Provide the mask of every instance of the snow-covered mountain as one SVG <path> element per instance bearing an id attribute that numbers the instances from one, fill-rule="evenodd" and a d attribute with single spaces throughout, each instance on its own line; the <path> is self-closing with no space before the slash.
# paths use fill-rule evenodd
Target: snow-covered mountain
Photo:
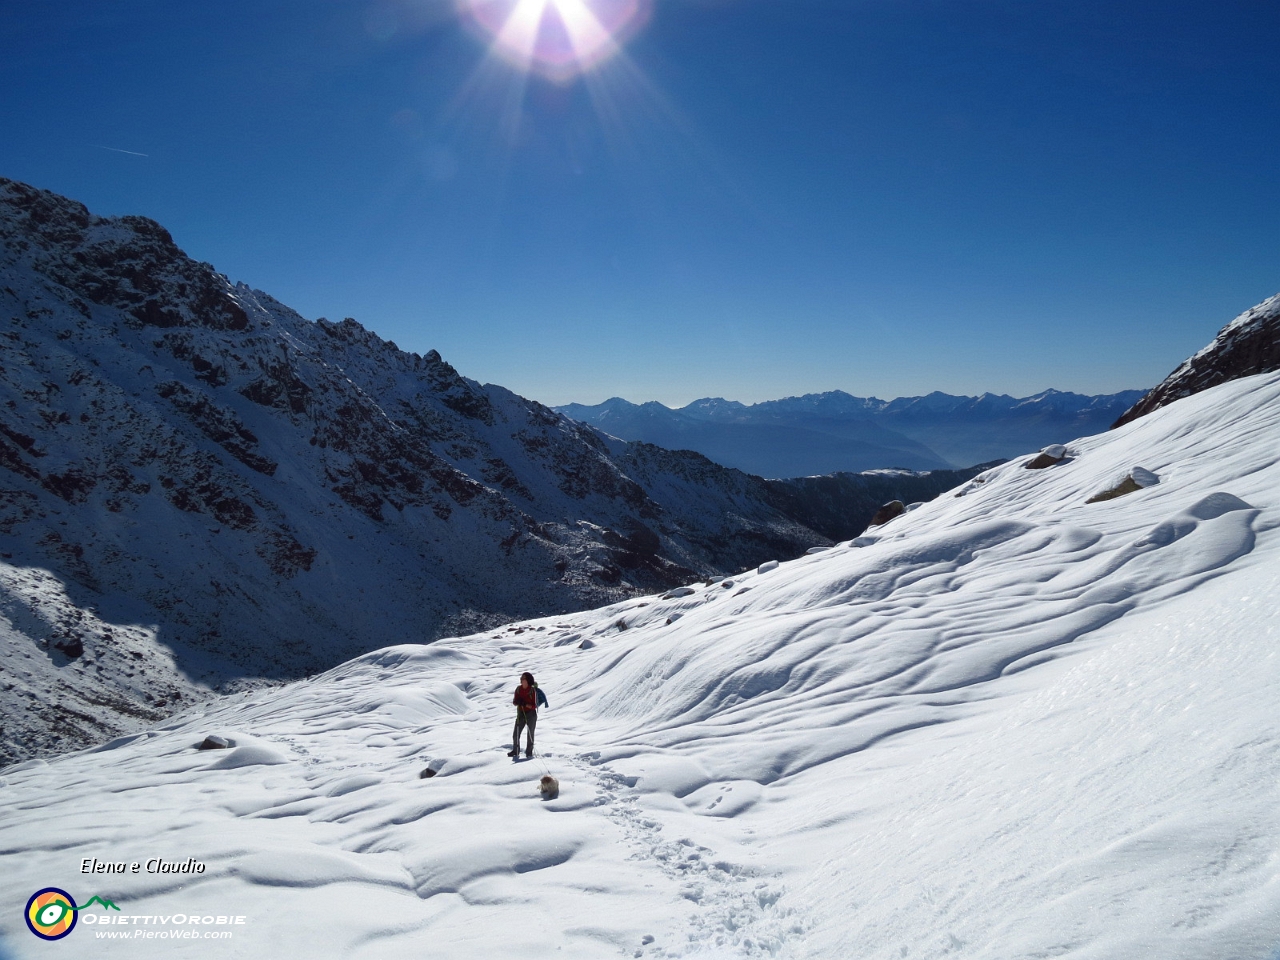
<path id="1" fill-rule="evenodd" d="M 1156 387 L 1145 395 L 1116 421 L 1115 426 L 1120 426 L 1162 406 L 1210 387 L 1241 377 L 1280 370 L 1280 293 L 1243 312 L 1223 327 L 1212 342 L 1184 362 Z"/>
<path id="2" fill-rule="evenodd" d="M 23 903 L 44 887 L 111 899 L 120 909 L 85 908 L 59 956 L 256 956 L 357 958 L 524 956 L 567 958 L 866 958 L 1269 960 L 1280 944 L 1280 372 L 1236 380 L 1169 404 L 1117 430 L 1073 441 L 1043 470 L 1017 458 L 855 540 L 809 556 L 570 616 L 542 618 L 424 646 L 397 645 L 271 693 L 243 693 L 89 752 L 7 768 L 0 791 L 0 931 L 25 954 L 47 953 L 18 919 Z M 539 758 L 508 761 L 512 689 L 521 670 L 534 670 L 552 701 L 537 727 Z M 155 860 L 201 865 L 198 873 L 129 872 Z M 209 733 L 233 739 L 231 750 L 197 751 Z M 559 798 L 539 800 L 543 772 L 559 779 Z M 94 861 L 124 864 L 125 873 L 81 873 Z M 225 943 L 178 938 L 228 932 Z"/>
<path id="3" fill-rule="evenodd" d="M 524 616 L 590 607 L 831 542 L 778 511 L 762 482 L 691 455 L 615 441 L 504 389 L 463 378 L 435 352 L 404 353 L 354 322 L 307 321 L 268 295 L 236 284 L 183 254 L 160 225 L 140 217 L 98 218 L 73 200 L 0 179 L 0 466 L 0 638 L 7 668 L 0 704 L 0 758 L 98 742 L 127 724 L 153 720 L 230 677 L 296 677 L 390 643 L 426 640 Z"/>
<path id="4" fill-rule="evenodd" d="M 832 503 L 830 491 L 746 476 L 691 453 L 614 440 L 505 389 L 465 379 L 436 353 L 407 354 L 350 320 L 309 322 L 265 293 L 236 284 L 183 254 L 162 227 L 141 217 L 98 218 L 74 201 L 10 181 L 0 181 L 0 311 L 9 321 L 0 344 L 0 647 L 7 667 L 0 695 L 0 762 L 90 745 L 171 713 L 217 686 L 305 675 L 390 643 L 428 640 L 526 616 L 584 609 L 772 559 L 794 557 L 866 523 L 881 499 L 925 499 L 971 474 L 837 480 L 850 495 Z"/>
<path id="5" fill-rule="evenodd" d="M 619 438 L 651 442 L 670 448 L 696 450 L 717 462 L 763 476 L 782 477 L 899 467 L 920 470 L 965 466 L 1007 458 L 1054 443 L 1105 429 L 1145 392 L 1127 391 L 1112 395 L 1086 396 L 1051 389 L 1031 397 L 1019 398 L 988 393 L 978 397 L 959 397 L 937 392 L 925 396 L 882 400 L 833 391 L 747 405 L 719 398 L 704 398 L 674 410 L 652 401 L 637 405 L 617 397 L 593 406 L 570 404 L 555 409 Z"/>

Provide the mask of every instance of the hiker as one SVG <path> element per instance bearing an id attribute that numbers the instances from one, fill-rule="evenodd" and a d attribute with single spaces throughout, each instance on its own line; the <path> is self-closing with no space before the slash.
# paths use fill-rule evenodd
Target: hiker
<path id="1" fill-rule="evenodd" d="M 508 756 L 517 757 L 519 753 L 519 742 L 521 733 L 527 726 L 527 740 L 525 754 L 526 759 L 532 757 L 538 705 L 547 706 L 546 694 L 539 690 L 532 674 L 524 671 L 521 676 L 520 685 L 516 688 L 513 698 L 513 703 L 518 709 L 513 734 L 513 746 Z"/>

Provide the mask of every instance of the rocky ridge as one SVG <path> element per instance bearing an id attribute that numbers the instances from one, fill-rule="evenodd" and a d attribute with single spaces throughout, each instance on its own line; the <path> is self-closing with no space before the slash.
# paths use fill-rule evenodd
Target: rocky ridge
<path id="1" fill-rule="evenodd" d="M 1256 374 L 1272 372 L 1280 368 L 1280 293 L 1243 312 L 1221 329 L 1212 342 L 1185 361 L 1164 380 L 1117 419 L 1112 428 L 1121 426 L 1167 404 L 1225 382 Z"/>

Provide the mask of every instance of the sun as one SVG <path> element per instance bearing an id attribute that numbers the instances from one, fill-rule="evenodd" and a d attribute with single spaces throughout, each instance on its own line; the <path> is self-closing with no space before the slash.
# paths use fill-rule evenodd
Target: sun
<path id="1" fill-rule="evenodd" d="M 456 0 L 465 18 L 483 30 L 493 51 L 522 71 L 539 74 L 559 82 L 566 82 L 597 67 L 618 53 L 622 45 L 647 19 L 651 0 Z"/>

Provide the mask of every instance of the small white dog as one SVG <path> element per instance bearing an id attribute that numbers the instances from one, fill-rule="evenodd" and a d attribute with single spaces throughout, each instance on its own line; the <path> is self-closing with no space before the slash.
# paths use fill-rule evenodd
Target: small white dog
<path id="1" fill-rule="evenodd" d="M 540 781 L 540 792 L 544 800 L 554 799 L 558 797 L 559 789 L 559 784 L 557 779 L 549 775 L 544 775 Z"/>

